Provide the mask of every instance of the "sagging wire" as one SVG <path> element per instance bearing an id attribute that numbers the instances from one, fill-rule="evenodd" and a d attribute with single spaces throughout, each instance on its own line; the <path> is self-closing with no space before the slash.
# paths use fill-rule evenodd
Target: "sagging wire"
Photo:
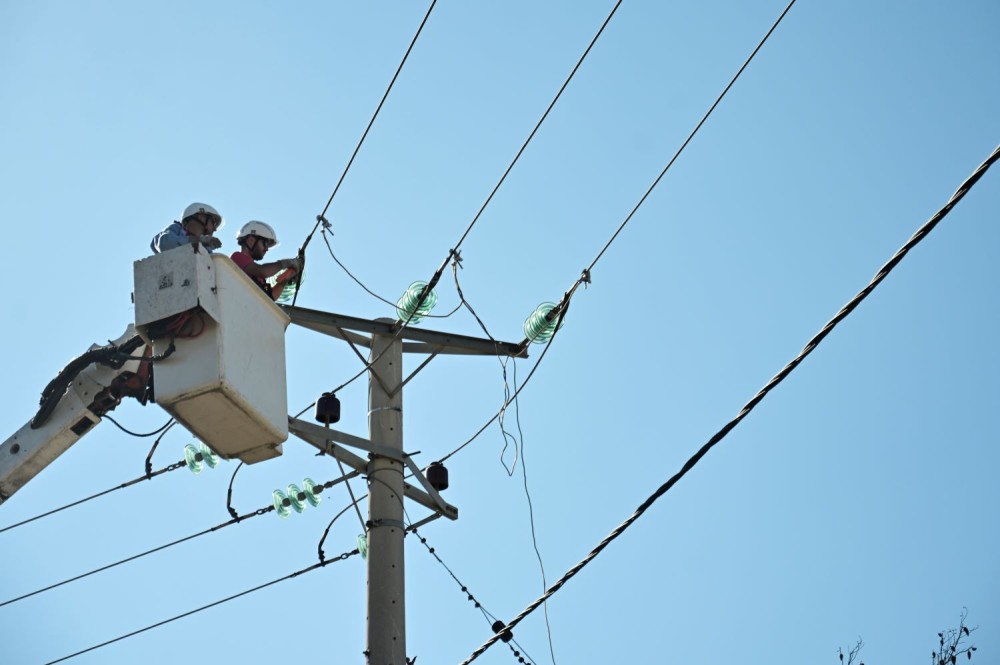
<path id="1" fill-rule="evenodd" d="M 510 387 L 507 376 L 507 363 L 513 361 L 515 389 L 516 391 L 516 359 L 505 356 L 499 352 L 499 344 L 487 328 L 485 324 L 465 297 L 458 278 L 458 268 L 462 267 L 460 256 L 456 256 L 452 266 L 455 287 L 460 301 L 460 305 L 465 306 L 474 318 L 486 336 L 494 345 L 497 350 L 497 358 L 501 366 L 504 389 L 504 405 L 508 404 L 511 396 Z M 505 428 L 504 421 L 506 410 L 506 405 L 499 415 L 498 422 L 504 442 L 503 448 L 500 454 L 500 462 L 507 472 L 509 477 L 513 477 L 519 455 L 519 447 L 518 440 Z M 514 442 L 515 458 L 510 468 L 505 461 L 505 454 L 510 442 Z M 515 400 L 515 413 L 518 413 L 519 405 Z"/>
<path id="2" fill-rule="evenodd" d="M 449 575 L 458 585 L 467 598 L 482 614 L 494 632 L 500 632 L 506 630 L 506 626 L 481 603 L 438 554 L 436 548 L 429 545 L 426 538 L 418 532 L 417 528 L 413 527 L 412 532 Z M 529 663 L 536 662 L 513 637 L 513 633 L 505 632 L 510 635 L 509 639 L 501 637 L 507 644 L 520 663 Z"/>
<path id="3" fill-rule="evenodd" d="M 512 402 L 516 401 L 521 392 L 528 384 L 544 358 L 550 349 L 568 309 L 570 299 L 572 295 L 572 290 L 567 293 L 553 312 L 557 317 L 555 331 L 552 336 L 546 343 L 536 362 L 521 385 L 517 387 L 512 396 L 506 400 L 496 414 L 492 417 L 475 433 L 459 446 L 437 461 L 441 464 L 462 450 L 476 439 L 495 421 L 503 414 L 505 410 Z"/>
<path id="4" fill-rule="evenodd" d="M 219 600 L 134 631 L 63 657 L 48 662 L 44 665 L 53 665 L 96 650 L 187 617 L 247 595 L 292 579 L 326 566 L 332 563 L 343 561 L 358 554 L 359 550 L 355 549 L 345 552 L 334 558 L 319 562 L 284 576 Z"/>
<path id="5" fill-rule="evenodd" d="M 561 588 L 644 514 L 648 508 L 671 489 L 682 478 L 717 444 L 731 431 L 778 385 L 810 354 L 815 350 L 825 337 L 859 305 L 888 275 L 901 261 L 909 251 L 925 238 L 968 192 L 971 188 L 1000 157 L 1000 145 L 989 156 L 956 191 L 945 205 L 914 233 L 911 237 L 878 271 L 869 283 L 860 291 L 815 335 L 808 341 L 799 354 L 774 375 L 757 394 L 746 403 L 739 413 L 706 442 L 676 473 L 658 488 L 623 522 L 555 583 L 511 621 L 508 628 L 516 625 Z M 468 665 L 494 644 L 498 638 L 492 637 L 475 651 L 460 665 Z"/>
<path id="6" fill-rule="evenodd" d="M 149 433 L 136 433 L 128 429 L 123 426 L 110 416 L 105 414 L 102 418 L 108 420 L 123 432 L 131 436 L 139 438 L 145 438 L 159 434 L 170 428 L 175 422 L 173 418 L 169 419 L 163 426 Z"/>
<path id="7" fill-rule="evenodd" d="M 345 273 L 367 293 L 376 299 L 394 309 L 398 306 L 391 301 L 381 296 L 370 289 L 353 274 L 339 259 L 335 254 L 327 238 L 326 233 L 328 229 L 324 226 L 321 230 L 321 235 L 327 248 L 329 254 L 332 259 Z M 447 318 L 451 316 L 458 310 L 461 304 L 447 314 L 441 315 L 436 315 L 428 313 L 421 316 L 424 318 Z"/>
<path id="8" fill-rule="evenodd" d="M 542 557 L 538 544 L 535 526 L 533 506 L 528 485 L 523 433 L 520 423 L 518 402 L 514 399 L 518 438 L 514 438 L 504 427 L 504 417 L 507 405 L 511 403 L 510 387 L 507 381 L 507 361 L 513 361 L 513 376 L 515 392 L 517 391 L 516 366 L 516 358 L 503 358 L 498 354 L 503 372 L 505 396 L 505 405 L 501 408 L 498 420 L 504 439 L 504 448 L 501 452 L 500 459 L 509 477 L 513 477 L 518 458 L 520 458 L 524 489 L 529 511 L 529 518 L 533 547 L 539 564 L 544 590 L 548 585 Z M 455 285 L 461 302 L 471 313 L 490 340 L 498 344 L 465 297 L 458 279 L 457 262 L 453 267 Z M 504 462 L 504 455 L 509 440 L 513 440 L 516 458 L 509 469 Z M 549 618 L 546 604 L 544 611 L 550 651 L 553 663 L 556 662 Z"/>
<path id="9" fill-rule="evenodd" d="M 376 109 L 372 116 L 322 211 L 316 218 L 316 224 L 299 250 L 299 257 L 304 259 L 305 251 L 317 229 L 322 225 L 326 229 L 330 227 L 330 223 L 326 220 L 325 216 L 329 209 L 347 174 L 376 119 L 412 50 L 438 0 L 432 1 L 391 80 Z M 294 308 L 299 290 L 297 287 L 291 303 Z M 301 274 L 295 277 L 297 286 Z"/>

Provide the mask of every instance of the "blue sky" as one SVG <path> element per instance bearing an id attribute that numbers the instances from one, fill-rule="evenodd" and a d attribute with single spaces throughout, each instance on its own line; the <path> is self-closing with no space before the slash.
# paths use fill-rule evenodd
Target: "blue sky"
<path id="1" fill-rule="evenodd" d="M 825 3 L 800 1 L 599 263 L 518 404 L 522 451 L 516 467 L 496 425 L 448 462 L 457 522 L 437 521 L 420 532 L 489 611 L 508 621 L 543 591 L 521 471 L 526 467 L 538 546 L 550 583 L 575 564 L 740 409 L 946 200 L 998 144 L 1000 117 L 995 36 L 1000 6 L 987 0 Z M 864 638 L 866 663 L 909 662 L 925 657 L 965 607 L 984 661 L 1000 651 L 1000 561 L 997 309 L 999 175 L 990 171 L 955 210 L 825 342 L 690 474 L 549 601 L 548 610 L 555 662 L 836 663 L 836 650 Z M 0 214 L 5 228 L 4 375 L 0 429 L 11 435 L 32 416 L 45 383 L 90 344 L 119 336 L 131 320 L 132 262 L 147 254 L 149 239 L 196 199 L 214 204 L 228 220 L 220 234 L 229 252 L 242 222 L 261 218 L 279 229 L 278 257 L 295 253 L 323 208 L 428 6 L 424 3 L 42 2 L 0 4 Z M 786 5 L 711 0 L 697 3 L 625 2 L 464 243 L 461 289 L 496 338 L 519 342 L 522 322 L 540 302 L 558 300 L 600 250 Z M 614 4 L 589 2 L 438 3 L 327 215 L 337 256 L 371 290 L 394 301 L 411 281 L 430 278 L 472 220 Z M 318 508 L 284 521 L 268 514 L 1 609 L 3 663 L 45 663 L 311 565 L 322 530 L 350 498 L 338 485 Z M 357 557 L 74 659 L 79 663 L 271 662 L 287 658 L 364 663 L 365 569 Z M 195 476 L 183 469 L 0 535 L 0 602 L 224 522 L 226 492 L 235 463 Z M 405 388 L 405 447 L 424 465 L 463 443 L 501 407 L 505 384 L 495 358 L 438 358 Z M 128 436 L 106 421 L 0 508 L 0 527 L 138 477 L 151 441 Z M 491 632 L 448 574 L 414 538 L 407 541 L 408 652 L 422 663 L 461 663 Z M 286 336 L 289 409 L 296 412 L 362 368 L 345 344 L 292 326 Z M 269 504 L 271 490 L 302 479 L 331 480 L 339 470 L 292 439 L 282 458 L 239 471 L 232 503 L 243 513 Z M 318 236 L 309 247 L 302 306 L 370 318 L 393 315 L 336 267 Z M 538 610 L 514 631 L 532 662 L 552 663 L 544 616 Z M 361 379 L 341 392 L 344 432 L 366 435 L 366 385 Z M 152 431 L 168 419 L 158 407 L 127 402 L 112 415 L 133 432 Z M 361 525 L 350 512 L 336 521 L 324 547 L 329 556 L 353 549 Z M 190 435 L 171 430 L 153 457 L 157 469 L 180 459 Z M 479 336 L 478 324 L 464 311 L 423 327 Z M 458 304 L 450 269 L 438 288 L 440 314 Z M 517 662 L 501 644 L 477 662 Z M 542 349 L 516 365 L 523 381 Z"/>

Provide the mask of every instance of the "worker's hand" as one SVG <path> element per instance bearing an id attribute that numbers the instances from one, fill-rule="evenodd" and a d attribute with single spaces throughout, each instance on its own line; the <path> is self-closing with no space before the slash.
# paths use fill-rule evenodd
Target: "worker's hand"
<path id="1" fill-rule="evenodd" d="M 197 238 L 197 242 L 206 247 L 212 249 L 220 249 L 222 244 L 221 240 L 213 236 L 207 235 L 203 235 Z"/>
<path id="2" fill-rule="evenodd" d="M 301 259 L 297 258 L 292 258 L 288 259 L 282 259 L 277 262 L 280 268 L 285 269 L 293 269 L 297 272 L 300 272 L 302 267 L 302 263 Z"/>

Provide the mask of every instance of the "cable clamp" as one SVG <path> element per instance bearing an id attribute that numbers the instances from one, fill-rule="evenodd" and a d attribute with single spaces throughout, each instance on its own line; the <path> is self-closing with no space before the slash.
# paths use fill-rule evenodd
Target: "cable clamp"
<path id="1" fill-rule="evenodd" d="M 580 281 L 586 285 L 588 285 L 592 283 L 591 277 L 591 273 L 589 269 L 584 269 L 581 274 Z"/>
<path id="2" fill-rule="evenodd" d="M 393 411 L 402 412 L 402 407 L 377 407 L 377 408 L 369 410 L 368 413 L 369 416 L 376 412 L 385 411 Z"/>
<path id="3" fill-rule="evenodd" d="M 457 266 L 463 269 L 461 253 L 460 250 L 452 249 L 450 252 L 452 259 L 453 266 Z"/>
<path id="4" fill-rule="evenodd" d="M 317 223 L 321 224 L 324 230 L 330 230 L 332 233 L 332 224 L 322 215 L 317 215 L 316 219 Z"/>

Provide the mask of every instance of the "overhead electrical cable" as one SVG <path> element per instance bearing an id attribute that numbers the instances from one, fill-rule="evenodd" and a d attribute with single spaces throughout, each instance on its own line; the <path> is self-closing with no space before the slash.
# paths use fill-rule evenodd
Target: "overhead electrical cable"
<path id="1" fill-rule="evenodd" d="M 474 607 L 480 611 L 494 632 L 504 631 L 505 627 L 495 615 L 491 613 L 457 576 L 453 571 L 442 559 L 437 552 L 436 548 L 428 544 L 426 537 L 420 534 L 417 529 L 413 528 L 413 532 L 431 555 L 447 572 L 460 588 L 462 593 L 466 595 L 468 601 L 473 603 Z M 513 637 L 511 632 L 508 646 L 516 659 L 522 663 L 536 662 Z"/>
<path id="2" fill-rule="evenodd" d="M 231 519 L 214 526 L 125 558 L 49 585 L 23 595 L 0 602 L 0 608 L 51 590 L 139 559 L 155 553 L 215 532 L 243 521 L 275 511 L 277 506 L 272 504 L 241 515 L 236 515 Z M 357 474 L 354 472 L 314 487 L 316 492 L 320 493 Z"/>
<path id="3" fill-rule="evenodd" d="M 631 220 L 681 154 L 755 57 L 797 0 L 791 0 L 755 48 L 722 91 L 672 157 L 621 223 L 588 267 L 583 270 L 581 276 L 546 318 L 550 320 L 557 315 L 559 311 L 574 293 L 581 283 L 590 283 L 590 274 L 598 262 Z"/>
<path id="4" fill-rule="evenodd" d="M 432 290 L 438 283 L 449 261 L 458 258 L 460 254 L 459 249 L 513 168 L 549 114 L 599 38 L 621 4 L 622 0 L 618 0 L 613 7 L 595 35 L 592 39 L 551 102 L 493 189 L 453 248 L 449 250 L 448 255 L 424 288 L 411 311 L 418 311 Z M 405 321 L 403 327 L 409 322 Z"/>
<path id="5" fill-rule="evenodd" d="M 567 572 L 538 598 L 529 605 L 508 624 L 508 629 L 515 626 L 556 592 L 642 516 L 648 508 L 667 492 L 697 464 L 705 455 L 746 417 L 769 392 L 779 384 L 819 345 L 821 341 L 865 299 L 888 275 L 911 249 L 924 239 L 967 193 L 982 176 L 1000 157 L 1000 145 L 990 155 L 956 191 L 945 205 L 924 224 L 913 235 L 877 272 L 868 285 L 856 294 L 804 347 L 796 357 L 787 364 L 742 408 L 738 414 L 713 436 L 669 479 L 652 494 L 622 523 L 617 527 L 584 558 Z M 477 649 L 462 665 L 468 665 L 495 643 L 499 636 L 494 636 Z"/>
<path id="6" fill-rule="evenodd" d="M 0 602 L 0 608 L 65 585 L 108 570 L 180 544 L 217 531 L 255 516 L 262 515 L 275 510 L 273 505 L 229 520 L 212 527 L 114 562 L 61 581 L 22 595 Z"/>
<path id="7" fill-rule="evenodd" d="M 460 247 L 530 142 L 564 91 L 621 4 L 622 0 L 618 0 L 563 84 L 497 183 L 453 249 L 450 249 L 448 255 L 429 281 L 424 287 L 410 311 L 417 312 L 439 281 L 445 269 L 450 261 L 460 261 Z M 374 359 L 366 363 L 365 368 L 331 392 L 335 393 L 359 378 L 373 366 L 390 347 L 388 345 L 385 350 Z M 413 319 L 412 316 L 400 322 L 395 337 L 399 337 Z M 326 221 L 323 215 L 320 215 L 302 250 L 310 241 L 317 228 Z M 296 303 L 293 298 L 292 307 Z"/>
<path id="8" fill-rule="evenodd" d="M 197 608 L 104 642 L 46 663 L 45 665 L 53 665 L 96 650 L 198 613 L 239 598 L 300 576 L 333 563 L 345 560 L 360 552 L 356 549 L 317 563 L 276 579 Z"/>
<path id="9" fill-rule="evenodd" d="M 0 533 L 5 532 L 76 506 L 83 504 L 92 500 L 116 491 L 132 486 L 186 466 L 186 461 L 182 460 L 156 471 L 149 472 L 143 476 L 127 481 L 116 486 L 62 506 L 14 524 L 0 528 Z"/>
<path id="10" fill-rule="evenodd" d="M 317 217 L 316 223 L 299 251 L 299 256 L 304 256 L 305 250 L 317 229 L 325 221 L 325 216 L 347 174 L 387 98 L 436 4 L 436 0 L 432 0 L 423 18 L 390 82 L 351 156 L 322 211 Z M 292 304 L 294 306 L 298 293 L 297 288 Z"/>

